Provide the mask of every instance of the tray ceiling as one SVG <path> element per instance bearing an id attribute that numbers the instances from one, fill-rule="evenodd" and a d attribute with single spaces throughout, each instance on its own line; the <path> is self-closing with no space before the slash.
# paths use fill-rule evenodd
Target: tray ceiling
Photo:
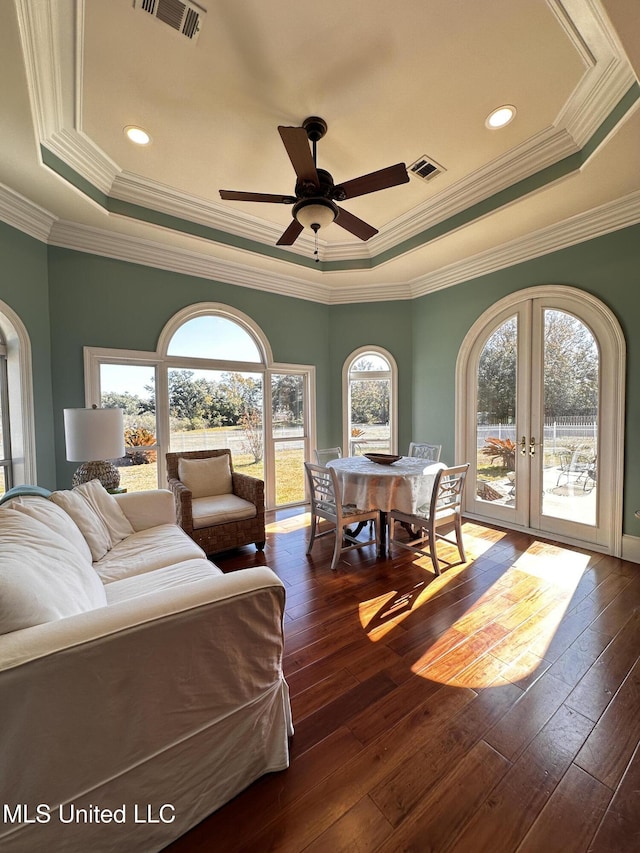
<path id="1" fill-rule="evenodd" d="M 326 302 L 412 297 L 470 276 L 469 271 L 546 251 L 640 220 L 640 116 L 633 50 L 627 56 L 625 39 L 634 45 L 633 1 L 565 0 L 466 0 L 408 0 L 399 7 L 384 0 L 370 0 L 365 6 L 352 0 L 326 0 L 321 6 L 288 0 L 202 1 L 201 31 L 193 42 L 125 0 L 89 4 L 80 0 L 15 0 L 1 8 L 0 46 L 12 83 L 2 94 L 0 217 L 52 243 L 107 254 Z M 343 207 L 380 230 L 365 244 L 333 224 L 320 234 L 319 263 L 314 263 L 312 235 L 304 233 L 290 249 L 274 245 L 291 218 L 290 206 L 221 201 L 219 188 L 292 194 L 296 178 L 277 131 L 278 124 L 299 126 L 307 115 L 321 115 L 329 129 L 318 145 L 318 164 L 341 182 L 402 160 L 409 165 L 425 154 L 443 168 L 438 177 L 426 182 L 414 177 L 406 184 L 344 202 Z M 516 106 L 516 118 L 504 129 L 488 130 L 484 119 L 502 103 Z M 122 132 L 126 125 L 143 125 L 153 139 L 145 148 L 133 146 Z"/>

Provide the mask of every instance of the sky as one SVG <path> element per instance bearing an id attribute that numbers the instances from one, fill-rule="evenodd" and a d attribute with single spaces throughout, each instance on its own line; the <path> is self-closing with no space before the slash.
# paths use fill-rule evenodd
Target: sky
<path id="1" fill-rule="evenodd" d="M 257 347 L 250 335 L 234 321 L 218 316 L 203 316 L 192 319 L 179 328 L 172 338 L 167 351 L 168 355 L 261 363 L 262 359 Z M 150 366 L 102 364 L 100 375 L 102 393 L 128 393 L 146 399 L 150 396 L 144 387 L 153 384 L 154 368 Z M 202 376 L 212 379 L 211 371 L 194 371 L 196 377 Z"/>

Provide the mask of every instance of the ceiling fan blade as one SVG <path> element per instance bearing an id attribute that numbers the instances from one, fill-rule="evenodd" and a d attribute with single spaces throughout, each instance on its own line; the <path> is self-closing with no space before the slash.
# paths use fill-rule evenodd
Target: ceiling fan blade
<path id="1" fill-rule="evenodd" d="M 296 200 L 294 196 L 246 192 L 239 191 L 219 190 L 222 199 L 240 201 L 246 201 L 289 204 L 293 204 Z"/>
<path id="2" fill-rule="evenodd" d="M 399 163 L 359 177 L 346 182 L 339 185 L 339 189 L 347 194 L 343 197 L 347 199 L 352 198 L 401 184 L 409 181 L 409 177 L 405 163 Z"/>
<path id="3" fill-rule="evenodd" d="M 292 221 L 285 231 L 277 241 L 276 245 L 292 245 L 303 230 L 303 226 L 295 219 L 292 219 Z"/>
<path id="4" fill-rule="evenodd" d="M 297 176 L 299 180 L 309 181 L 319 187 L 319 181 L 317 172 L 310 147 L 307 132 L 303 127 L 293 127 L 279 126 L 278 129 L 285 147 Z"/>
<path id="5" fill-rule="evenodd" d="M 349 212 L 341 208 L 338 208 L 338 216 L 334 222 L 365 242 L 373 236 L 378 233 L 378 230 Z"/>

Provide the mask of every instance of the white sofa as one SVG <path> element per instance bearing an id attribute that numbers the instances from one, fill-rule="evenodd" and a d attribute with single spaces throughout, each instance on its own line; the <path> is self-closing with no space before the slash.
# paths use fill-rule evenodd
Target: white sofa
<path id="1" fill-rule="evenodd" d="M 173 495 L 167 490 L 111 496 L 91 483 L 69 492 L 55 492 L 51 497 L 19 496 L 0 505 L 0 810 L 0 849 L 5 853 L 116 851 L 149 853 L 163 848 L 263 774 L 288 767 L 288 737 L 292 732 L 288 689 L 282 674 L 284 587 L 275 574 L 264 566 L 224 574 L 205 558 L 204 552 L 175 524 Z M 110 546 L 95 560 L 106 541 Z"/>

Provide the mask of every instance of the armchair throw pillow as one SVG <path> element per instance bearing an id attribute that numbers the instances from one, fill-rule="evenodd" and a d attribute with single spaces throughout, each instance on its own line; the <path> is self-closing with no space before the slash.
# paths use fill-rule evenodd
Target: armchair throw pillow
<path id="1" fill-rule="evenodd" d="M 192 493 L 193 499 L 228 494 L 232 494 L 232 477 L 227 453 L 219 456 L 200 459 L 193 459 L 179 458 L 178 463 L 178 475 L 180 480 Z"/>

